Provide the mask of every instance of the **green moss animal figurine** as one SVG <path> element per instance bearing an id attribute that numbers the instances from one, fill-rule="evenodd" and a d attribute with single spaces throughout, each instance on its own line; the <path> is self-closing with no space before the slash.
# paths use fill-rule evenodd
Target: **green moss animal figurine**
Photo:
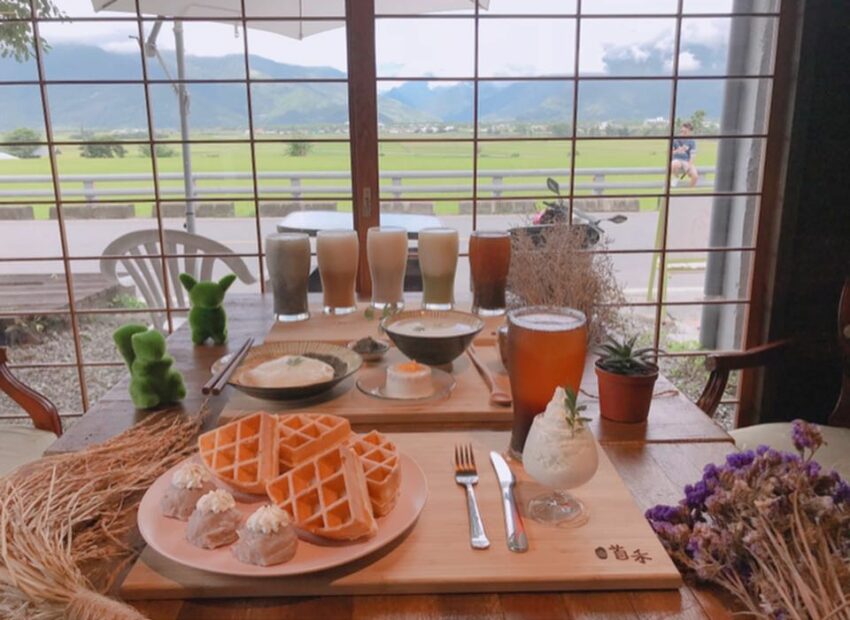
<path id="1" fill-rule="evenodd" d="M 147 409 L 179 402 L 187 395 L 183 378 L 180 372 L 173 368 L 174 359 L 167 354 L 165 338 L 161 333 L 138 324 L 126 324 L 116 330 L 113 335 L 117 348 L 130 369 L 131 379 L 129 390 L 134 405 L 139 409 Z"/>
<path id="2" fill-rule="evenodd" d="M 227 290 L 237 278 L 232 274 L 225 276 L 217 282 L 207 281 L 197 282 L 190 274 L 182 273 L 179 277 L 182 284 L 188 292 L 191 303 L 191 308 L 188 319 L 191 328 L 193 344 L 198 345 L 204 344 L 209 338 L 217 345 L 223 344 L 227 341 L 226 313 L 222 305 Z"/>

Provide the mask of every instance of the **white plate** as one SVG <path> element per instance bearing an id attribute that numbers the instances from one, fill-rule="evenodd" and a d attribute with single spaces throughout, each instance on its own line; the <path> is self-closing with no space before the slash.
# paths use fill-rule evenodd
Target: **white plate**
<path id="1" fill-rule="evenodd" d="M 309 573 L 342 565 L 363 557 L 384 547 L 406 532 L 416 521 L 424 506 L 428 495 L 427 483 L 423 470 L 409 457 L 400 453 L 401 473 L 401 492 L 395 507 L 388 515 L 378 518 L 378 534 L 371 539 L 347 543 L 332 541 L 322 545 L 300 539 L 295 556 L 288 562 L 274 566 L 264 567 L 242 563 L 233 556 L 229 545 L 213 550 L 200 549 L 189 543 L 184 536 L 188 523 L 163 516 L 160 507 L 160 500 L 170 484 L 172 475 L 178 465 L 159 477 L 143 496 L 138 511 L 138 527 L 144 539 L 155 551 L 169 559 L 183 565 L 209 572 L 236 576 L 271 577 Z M 269 499 L 258 496 L 253 503 L 240 502 L 247 496 L 239 496 L 237 507 L 246 517 Z"/>

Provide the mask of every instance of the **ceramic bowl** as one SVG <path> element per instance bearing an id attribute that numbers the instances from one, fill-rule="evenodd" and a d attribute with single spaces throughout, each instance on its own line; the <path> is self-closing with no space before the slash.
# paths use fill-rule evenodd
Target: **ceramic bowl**
<path id="1" fill-rule="evenodd" d="M 327 391 L 357 371 L 362 366 L 362 357 L 346 347 L 320 342 L 295 341 L 289 342 L 268 343 L 252 347 L 248 354 L 227 382 L 236 389 L 253 397 L 270 400 L 295 400 L 314 396 Z M 242 383 L 241 378 L 245 372 L 263 363 L 285 355 L 300 355 L 320 360 L 332 366 L 334 370 L 334 377 L 329 381 L 301 386 L 289 387 L 259 387 Z M 229 360 L 229 356 L 225 356 L 213 364 L 211 371 L 214 373 Z"/>
<path id="2" fill-rule="evenodd" d="M 364 362 L 369 363 L 377 362 L 383 359 L 390 347 L 389 343 L 376 339 L 376 341 L 380 346 L 377 350 L 366 353 L 357 352 L 354 347 L 355 347 L 358 341 L 352 341 L 347 344 L 347 348 L 348 348 L 358 354 Z"/>
<path id="3" fill-rule="evenodd" d="M 387 335 L 404 355 L 421 363 L 434 366 L 449 364 L 464 352 L 484 326 L 484 321 L 474 314 L 457 311 L 438 311 L 413 310 L 397 313 L 382 320 L 381 325 Z"/>

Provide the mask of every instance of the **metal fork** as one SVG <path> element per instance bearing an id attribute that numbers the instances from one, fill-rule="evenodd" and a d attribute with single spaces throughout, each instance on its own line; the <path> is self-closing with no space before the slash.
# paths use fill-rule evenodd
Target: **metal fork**
<path id="1" fill-rule="evenodd" d="M 455 446 L 454 462 L 455 466 L 455 477 L 457 484 L 464 486 L 466 490 L 468 513 L 470 528 L 470 545 L 476 549 L 485 549 L 489 547 L 490 543 L 486 535 L 478 507 L 473 487 L 478 481 L 477 469 L 471 444 Z"/>

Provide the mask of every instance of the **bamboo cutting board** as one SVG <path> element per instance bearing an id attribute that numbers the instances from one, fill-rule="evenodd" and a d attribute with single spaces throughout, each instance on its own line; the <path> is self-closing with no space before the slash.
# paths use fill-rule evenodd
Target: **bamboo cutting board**
<path id="1" fill-rule="evenodd" d="M 530 550 L 524 554 L 511 553 L 506 547 L 499 488 L 488 457 L 489 449 L 504 450 L 508 440 L 508 433 L 481 432 L 409 433 L 392 435 L 401 450 L 413 458 L 424 470 L 429 486 L 429 498 L 417 523 L 398 543 L 350 565 L 315 574 L 284 578 L 233 578 L 182 567 L 146 549 L 125 578 L 119 594 L 126 599 L 212 598 L 230 597 L 473 592 L 652 589 L 677 588 L 682 582 L 679 574 L 641 514 L 605 453 L 599 448 L 600 462 L 596 477 L 574 493 L 585 502 L 591 514 L 588 523 L 576 529 L 548 528 L 525 518 Z M 454 444 L 472 441 L 481 479 L 476 489 L 484 523 L 492 546 L 483 552 L 469 548 L 464 489 L 455 484 L 451 461 Z M 517 496 L 521 511 L 527 499 L 545 490 L 527 479 L 521 467 L 513 467 L 518 479 Z"/>
<path id="2" fill-rule="evenodd" d="M 368 319 L 364 314 L 367 304 L 358 304 L 358 310 L 348 315 L 334 316 L 322 314 L 321 306 L 311 305 L 311 315 L 308 320 L 290 323 L 275 322 L 265 339 L 265 342 L 308 340 L 320 341 L 343 345 L 366 336 L 377 337 L 380 313 L 376 313 L 376 318 Z M 497 340 L 497 329 L 505 323 L 505 316 L 481 317 L 486 325 L 475 339 L 476 345 L 494 345 Z M 419 303 L 407 303 L 407 309 L 419 309 Z M 467 312 L 468 308 L 457 308 Z"/>
<path id="3" fill-rule="evenodd" d="M 417 430 L 426 427 L 437 427 L 441 424 L 458 422 L 507 426 L 512 420 L 512 408 L 489 404 L 489 392 L 483 379 L 465 354 L 454 361 L 450 370 L 457 383 L 448 398 L 418 402 L 384 400 L 369 396 L 360 391 L 355 384 L 357 377 L 407 358 L 392 346 L 381 363 L 365 365 L 356 374 L 325 394 L 299 401 L 269 401 L 254 398 L 234 390 L 221 414 L 222 419 L 226 420 L 259 410 L 274 412 L 299 411 L 310 413 L 329 413 L 344 416 L 357 426 L 416 425 Z M 497 348 L 490 346 L 476 347 L 481 360 L 494 374 L 497 382 L 504 391 L 510 393 L 509 379 L 499 359 Z"/>

